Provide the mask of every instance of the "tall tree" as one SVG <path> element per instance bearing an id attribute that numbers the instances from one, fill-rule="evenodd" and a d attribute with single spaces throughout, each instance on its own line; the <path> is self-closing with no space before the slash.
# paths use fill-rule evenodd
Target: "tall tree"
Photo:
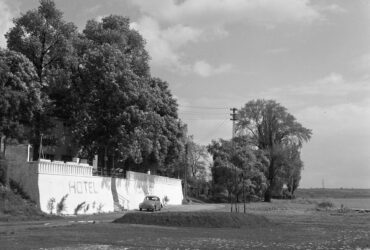
<path id="1" fill-rule="evenodd" d="M 77 29 L 75 25 L 64 21 L 62 12 L 57 9 L 54 2 L 50 0 L 40 0 L 40 6 L 36 9 L 28 11 L 19 17 L 14 19 L 14 25 L 6 35 L 8 49 L 19 52 L 26 56 L 33 64 L 38 77 L 38 80 L 41 85 L 43 104 L 44 105 L 43 112 L 36 113 L 33 126 L 33 136 L 30 141 L 33 145 L 34 153 L 34 161 L 38 158 L 39 145 L 41 134 L 46 132 L 53 125 L 50 121 L 50 116 L 61 116 L 64 118 L 70 116 L 67 101 L 69 96 L 69 70 L 71 63 L 71 59 L 70 55 L 73 51 L 72 40 L 77 34 Z"/>
<path id="2" fill-rule="evenodd" d="M 192 136 L 188 136 L 188 140 L 186 145 L 187 149 L 187 160 L 189 168 L 189 172 L 191 173 L 191 177 L 194 178 L 198 178 L 205 179 L 206 166 L 206 162 L 208 157 L 207 148 L 194 142 Z"/>
<path id="3" fill-rule="evenodd" d="M 14 27 L 5 35 L 7 39 L 7 45 L 10 50 L 18 51 L 27 57 L 33 64 L 36 70 L 39 82 L 43 85 L 47 85 L 45 78 L 49 69 L 60 67 L 68 63 L 68 59 L 66 56 L 72 48 L 71 39 L 76 33 L 77 29 L 75 25 L 71 23 L 66 23 L 63 19 L 63 13 L 57 9 L 54 2 L 50 0 L 40 0 L 40 5 L 37 9 L 28 11 L 20 17 L 14 19 Z"/>
<path id="4" fill-rule="evenodd" d="M 149 74 L 148 59 L 143 40 L 137 32 L 130 29 L 128 19 L 118 16 L 111 16 L 103 18 L 101 22 L 89 21 L 76 45 L 76 49 L 79 56 L 78 67 L 73 77 L 73 93 L 78 107 L 75 111 L 73 125 L 73 134 L 82 149 L 81 153 L 90 156 L 97 153 L 105 160 L 101 162 L 105 169 L 111 168 L 116 161 L 115 168 L 124 166 L 133 170 L 146 171 L 150 169 L 161 172 L 167 172 L 165 165 L 171 165 L 184 149 L 182 138 L 183 134 L 182 126 L 177 116 L 177 104 L 169 90 L 166 82 L 156 78 L 151 78 Z"/>
<path id="5" fill-rule="evenodd" d="M 26 57 L 19 53 L 0 49 L 0 130 L 1 146 L 0 161 L 4 164 L 6 145 L 8 140 L 13 139 L 21 139 L 25 136 L 24 129 L 24 125 L 29 125 L 35 112 L 41 109 L 40 85 L 37 81 L 37 74 L 31 62 Z M 5 164 L 2 168 L 4 173 L 3 176 L 3 182 L 8 186 L 8 176 L 7 165 Z"/>
<path id="6" fill-rule="evenodd" d="M 254 100 L 245 104 L 245 105 L 238 113 L 237 129 L 238 133 L 248 136 L 254 145 L 268 154 L 269 162 L 268 170 L 266 176 L 269 185 L 265 193 L 265 201 L 271 201 L 272 189 L 274 187 L 277 175 L 283 166 L 282 164 L 278 164 L 277 161 L 278 157 L 281 156 L 282 148 L 293 143 L 301 147 L 303 142 L 307 142 L 311 138 L 312 132 L 296 121 L 295 117 L 287 112 L 286 108 L 282 106 L 278 103 L 272 100 Z"/>
<path id="7" fill-rule="evenodd" d="M 102 45 L 105 43 L 109 44 L 120 50 L 126 57 L 127 62 L 129 63 L 133 72 L 138 76 L 149 76 L 149 64 L 148 66 L 149 56 L 144 48 L 145 42 L 141 35 L 135 30 L 131 29 L 129 19 L 118 15 L 109 15 L 111 16 L 104 17 L 101 22 L 94 20 L 89 20 L 83 32 L 84 36 L 95 44 Z"/>

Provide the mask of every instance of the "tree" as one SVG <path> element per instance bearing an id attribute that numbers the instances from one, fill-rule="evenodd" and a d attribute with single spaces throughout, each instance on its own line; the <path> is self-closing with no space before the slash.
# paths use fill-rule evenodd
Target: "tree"
<path id="1" fill-rule="evenodd" d="M 150 76 L 148 61 L 149 61 L 149 56 L 144 47 L 145 42 L 141 35 L 136 30 L 130 29 L 130 23 L 128 18 L 116 15 L 109 15 L 111 16 L 104 17 L 101 22 L 94 20 L 89 20 L 83 32 L 84 36 L 90 41 L 91 41 L 97 45 L 102 45 L 107 43 L 113 46 L 122 52 L 122 54 L 126 55 L 126 59 L 130 65 L 130 67 L 137 76 Z"/>
<path id="2" fill-rule="evenodd" d="M 198 197 L 202 194 L 206 194 L 208 190 L 208 175 L 207 170 L 208 164 L 208 158 L 209 156 L 207 152 L 207 148 L 194 142 L 192 135 L 187 137 L 185 148 L 186 147 L 184 167 L 184 187 L 186 191 L 189 187 L 189 194 L 194 197 Z"/>
<path id="3" fill-rule="evenodd" d="M 298 123 L 293 115 L 289 114 L 285 108 L 273 100 L 254 100 L 249 102 L 238 112 L 237 131 L 240 134 L 248 136 L 255 147 L 265 151 L 267 153 L 269 160 L 269 164 L 266 176 L 268 183 L 268 187 L 265 193 L 265 201 L 271 201 L 272 189 L 274 187 L 278 173 L 284 165 L 277 162 L 278 159 L 284 147 L 293 144 L 293 143 L 300 147 L 311 138 L 312 132 Z"/>
<path id="4" fill-rule="evenodd" d="M 56 8 L 54 2 L 50 0 L 40 0 L 40 5 L 37 10 L 31 10 L 27 12 L 20 17 L 14 19 L 14 27 L 10 29 L 6 35 L 8 48 L 21 53 L 27 57 L 33 64 L 36 70 L 39 83 L 46 86 L 45 77 L 50 69 L 61 67 L 66 64 L 68 64 L 68 57 L 65 57 L 72 48 L 71 39 L 76 33 L 77 29 L 75 25 L 71 23 L 66 23 L 63 19 L 63 13 Z"/>
<path id="5" fill-rule="evenodd" d="M 33 145 L 34 155 L 34 160 L 37 160 L 38 156 L 40 138 L 42 133 L 47 133 L 47 130 L 53 125 L 50 121 L 50 117 L 60 115 L 64 118 L 70 116 L 70 109 L 71 105 L 67 103 L 69 95 L 69 70 L 73 61 L 70 56 L 73 51 L 72 41 L 77 36 L 77 29 L 75 25 L 64 21 L 62 12 L 57 9 L 54 2 L 50 0 L 40 0 L 40 6 L 36 9 L 28 11 L 19 17 L 13 20 L 14 26 L 6 34 L 8 49 L 19 52 L 26 56 L 33 64 L 41 87 L 41 97 L 43 100 L 43 112 L 35 113 L 34 122 L 32 126 L 33 135 L 30 141 Z"/>
<path id="6" fill-rule="evenodd" d="M 231 199 L 231 195 L 233 194 L 236 201 L 239 202 L 241 194 L 244 202 L 249 197 L 255 196 L 260 197 L 265 190 L 266 182 L 264 175 L 267 163 L 265 156 L 260 150 L 253 148 L 250 143 L 249 138 L 245 136 L 238 137 L 235 137 L 231 140 L 224 140 L 214 141 L 207 147 L 209 152 L 213 156 L 212 177 L 214 185 L 222 192 L 221 187 L 228 192 L 229 200 Z"/>
<path id="7" fill-rule="evenodd" d="M 101 163 L 105 169 L 116 168 L 122 168 L 141 171 L 151 170 L 169 174 L 167 166 L 172 165 L 175 160 L 179 158 L 184 148 L 182 139 L 184 135 L 181 124 L 177 115 L 177 104 L 169 90 L 167 83 L 157 78 L 152 78 L 147 71 L 148 65 L 144 44 L 138 33 L 130 29 L 128 19 L 117 16 L 104 17 L 101 22 L 92 21 L 88 22 L 82 35 L 76 44 L 76 49 L 79 56 L 78 65 L 73 75 L 72 84 L 74 99 L 77 107 L 72 124 L 73 134 L 77 142 L 81 147 L 81 154 L 90 157 L 94 154 L 100 155 Z M 137 53 L 141 54 L 138 58 Z"/>
<path id="8" fill-rule="evenodd" d="M 297 145 L 293 144 L 287 147 L 286 158 L 286 162 L 283 171 L 284 184 L 286 184 L 288 191 L 293 198 L 294 193 L 297 188 L 298 188 L 301 177 L 301 172 L 303 168 L 303 162 L 300 157 L 300 149 Z"/>
<path id="9" fill-rule="evenodd" d="M 206 147 L 198 144 L 194 142 L 192 136 L 188 136 L 188 140 L 186 145 L 187 149 L 187 160 L 189 168 L 191 175 L 192 178 L 206 179 L 206 164 L 208 156 L 207 149 Z"/>
<path id="10" fill-rule="evenodd" d="M 4 50 L 0 50 L 0 126 L 1 150 L 0 158 L 2 159 L 1 163 L 5 164 L 5 151 L 8 140 L 13 139 L 21 139 L 25 136 L 24 125 L 29 125 L 35 112 L 41 109 L 40 85 L 37 81 L 37 74 L 31 62 L 26 57 L 19 53 L 12 51 Z M 3 183 L 7 186 L 9 182 L 7 166 L 6 163 L 3 167 Z"/>

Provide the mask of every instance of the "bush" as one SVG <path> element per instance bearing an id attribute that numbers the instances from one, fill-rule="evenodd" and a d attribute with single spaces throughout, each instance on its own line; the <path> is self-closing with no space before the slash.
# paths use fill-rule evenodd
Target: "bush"
<path id="1" fill-rule="evenodd" d="M 79 204 L 78 204 L 76 208 L 74 210 L 74 215 L 77 215 L 80 210 L 82 210 L 86 203 L 87 202 L 83 202 Z"/>
<path id="2" fill-rule="evenodd" d="M 335 207 L 334 203 L 330 201 L 323 201 L 317 204 L 317 209 L 322 210 L 320 209 L 324 209 L 326 210 L 331 209 Z"/>
<path id="3" fill-rule="evenodd" d="M 66 196 L 63 196 L 59 203 L 57 203 L 57 211 L 56 211 L 59 216 L 64 210 L 65 212 L 66 206 L 65 202 L 68 196 L 68 194 L 64 195 Z"/>
<path id="4" fill-rule="evenodd" d="M 51 198 L 48 200 L 47 207 L 47 208 L 50 214 L 52 214 L 53 211 L 55 207 L 54 205 L 55 201 L 55 198 Z"/>
<path id="5" fill-rule="evenodd" d="M 10 178 L 10 183 L 9 181 L 10 187 L 15 194 L 18 194 L 24 199 L 30 200 L 30 198 L 28 194 L 23 190 L 22 186 L 15 181 L 11 179 Z"/>

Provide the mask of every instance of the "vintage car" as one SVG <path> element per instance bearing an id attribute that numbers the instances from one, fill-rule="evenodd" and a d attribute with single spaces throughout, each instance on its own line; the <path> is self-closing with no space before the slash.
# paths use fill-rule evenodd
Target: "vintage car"
<path id="1" fill-rule="evenodd" d="M 161 203 L 160 198 L 156 196 L 150 195 L 145 197 L 143 202 L 139 204 L 139 210 L 142 211 L 143 209 L 148 210 L 154 211 L 159 210 L 163 207 Z"/>

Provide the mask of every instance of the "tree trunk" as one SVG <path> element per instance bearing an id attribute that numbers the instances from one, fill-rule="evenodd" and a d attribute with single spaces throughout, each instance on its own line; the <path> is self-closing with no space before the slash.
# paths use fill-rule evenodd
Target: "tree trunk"
<path id="1" fill-rule="evenodd" d="M 233 206 L 230 193 L 229 191 L 228 193 L 230 205 L 230 212 L 233 212 Z"/>
<path id="2" fill-rule="evenodd" d="M 246 201 L 245 192 L 244 179 L 243 182 L 243 210 L 245 214 L 246 212 Z"/>
<path id="3" fill-rule="evenodd" d="M 269 183 L 269 185 L 265 193 L 264 198 L 264 202 L 271 202 L 272 195 L 272 191 L 274 184 L 274 165 L 274 159 L 272 158 L 270 162 L 269 169 L 268 177 Z"/>
<path id="4" fill-rule="evenodd" d="M 3 170 L 3 183 L 5 187 L 9 187 L 9 180 L 8 169 L 8 165 L 5 158 L 6 142 L 6 137 L 2 135 L 1 137 L 0 158 L 0 164 Z"/>
<path id="5" fill-rule="evenodd" d="M 104 173 L 103 175 L 108 172 L 107 167 L 108 158 L 107 153 L 107 146 L 105 146 L 104 149 L 104 168 L 103 173 Z"/>
<path id="6" fill-rule="evenodd" d="M 266 191 L 264 197 L 264 202 L 271 202 L 271 186 L 269 186 Z"/>

